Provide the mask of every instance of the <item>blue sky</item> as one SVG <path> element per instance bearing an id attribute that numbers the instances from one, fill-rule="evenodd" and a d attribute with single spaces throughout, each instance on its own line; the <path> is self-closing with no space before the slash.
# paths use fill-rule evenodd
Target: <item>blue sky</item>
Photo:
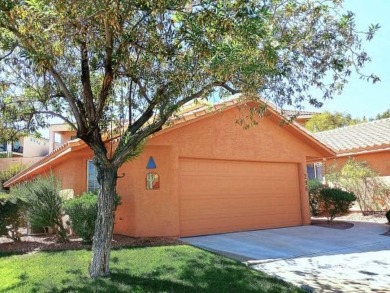
<path id="1" fill-rule="evenodd" d="M 368 118 L 374 117 L 379 113 L 381 113 L 390 108 L 390 5 L 390 0 L 346 0 L 344 4 L 345 9 L 354 12 L 358 30 L 366 31 L 369 25 L 379 23 L 381 28 L 377 33 L 372 41 L 363 43 L 364 48 L 372 60 L 362 71 L 368 74 L 374 73 L 381 78 L 381 82 L 375 84 L 359 79 L 357 75 L 353 75 L 341 95 L 337 96 L 332 100 L 328 100 L 324 102 L 324 106 L 320 109 L 307 107 L 306 110 L 320 111 L 327 110 L 332 112 L 336 111 L 348 113 L 354 117 L 358 117 L 362 118 L 364 116 Z"/>

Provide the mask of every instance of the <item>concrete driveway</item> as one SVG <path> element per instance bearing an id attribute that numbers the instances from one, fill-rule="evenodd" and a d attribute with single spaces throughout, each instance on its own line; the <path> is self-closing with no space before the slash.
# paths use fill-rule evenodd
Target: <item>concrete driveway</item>
<path id="1" fill-rule="evenodd" d="M 389 231 L 390 225 L 382 224 L 358 222 L 353 222 L 355 227 L 345 230 L 341 230 L 312 226 L 306 226 L 232 233 L 205 236 L 181 238 L 186 243 L 227 256 L 246 263 L 253 268 L 281 278 L 313 292 L 390 292 L 390 236 L 379 235 Z"/>

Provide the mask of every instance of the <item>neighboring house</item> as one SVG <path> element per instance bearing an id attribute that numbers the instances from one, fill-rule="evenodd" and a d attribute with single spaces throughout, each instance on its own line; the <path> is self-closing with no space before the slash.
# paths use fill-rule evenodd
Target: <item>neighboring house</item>
<path id="1" fill-rule="evenodd" d="M 77 135 L 76 131 L 72 129 L 69 125 L 65 124 L 52 124 L 49 128 L 49 153 L 50 153 L 60 146 L 67 142 L 71 140 L 77 139 Z"/>
<path id="2" fill-rule="evenodd" d="M 351 157 L 361 161 L 365 161 L 371 166 L 373 170 L 380 174 L 383 179 L 390 184 L 390 118 L 377 120 L 368 122 L 317 133 L 314 134 L 315 137 L 336 152 L 336 156 L 332 160 L 328 160 L 327 164 L 337 163 L 338 166 L 343 166 L 347 159 Z"/>
<path id="3" fill-rule="evenodd" d="M 0 170 L 4 170 L 8 168 L 11 164 L 16 164 L 18 163 L 26 165 L 30 165 L 38 161 L 48 154 L 49 150 L 49 145 L 48 141 L 44 139 L 31 136 L 25 136 L 14 142 L 10 142 L 0 143 Z"/>
<path id="4" fill-rule="evenodd" d="M 212 106 L 189 108 L 176 118 L 171 120 L 164 128 L 149 139 L 142 154 L 132 161 L 126 163 L 120 168 L 117 189 L 122 201 L 116 212 L 114 233 L 136 237 L 157 236 L 168 236 L 175 237 L 302 225 L 310 224 L 310 216 L 306 183 L 306 161 L 335 156 L 334 152 L 317 140 L 297 123 L 282 123 L 285 119 L 274 108 L 269 108 L 258 125 L 245 130 L 236 123 L 237 118 L 249 113 L 248 107 L 234 99 Z M 36 164 L 18 174 L 6 183 L 7 187 L 50 171 L 62 178 L 63 189 L 74 189 L 75 194 L 97 189 L 96 171 L 91 160 L 93 156 L 92 152 L 81 140 L 75 139 L 62 145 Z M 107 142 L 115 148 L 118 138 Z"/>

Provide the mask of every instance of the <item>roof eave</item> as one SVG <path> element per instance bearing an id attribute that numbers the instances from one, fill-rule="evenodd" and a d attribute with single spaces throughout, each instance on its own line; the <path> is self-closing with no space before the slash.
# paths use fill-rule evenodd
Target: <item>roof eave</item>
<path id="1" fill-rule="evenodd" d="M 339 153 L 341 152 L 336 153 L 336 157 L 347 157 L 359 155 L 370 154 L 383 152 L 390 151 L 390 145 L 384 148 L 374 149 L 370 149 L 354 151 Z"/>
<path id="2" fill-rule="evenodd" d="M 83 146 L 83 141 L 79 140 L 70 141 L 59 147 L 49 154 L 37 162 L 25 169 L 20 172 L 13 177 L 8 180 L 4 183 L 4 187 L 10 187 L 20 182 L 24 178 L 28 176 L 38 169 L 40 169 L 52 162 L 58 158 L 72 151 L 76 147 Z"/>
<path id="3" fill-rule="evenodd" d="M 315 137 L 312 133 L 298 123 L 294 121 L 290 121 L 279 113 L 277 110 L 272 108 L 273 107 L 268 107 L 269 110 L 283 121 L 284 121 L 291 127 L 296 131 L 301 134 L 310 142 L 319 148 L 323 157 L 326 158 L 334 157 L 336 155 L 336 151 L 331 148 L 316 138 Z"/>

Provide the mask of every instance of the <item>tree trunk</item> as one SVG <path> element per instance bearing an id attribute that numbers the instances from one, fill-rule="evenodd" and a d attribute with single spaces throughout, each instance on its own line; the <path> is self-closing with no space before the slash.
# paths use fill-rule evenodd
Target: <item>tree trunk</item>
<path id="1" fill-rule="evenodd" d="M 102 166 L 96 166 L 98 175 L 98 179 L 100 186 L 98 201 L 98 214 L 96 222 L 92 248 L 92 260 L 89 269 L 90 277 L 95 278 L 109 275 L 109 269 L 110 253 L 114 221 L 115 197 L 116 192 L 117 168 L 105 168 Z"/>

